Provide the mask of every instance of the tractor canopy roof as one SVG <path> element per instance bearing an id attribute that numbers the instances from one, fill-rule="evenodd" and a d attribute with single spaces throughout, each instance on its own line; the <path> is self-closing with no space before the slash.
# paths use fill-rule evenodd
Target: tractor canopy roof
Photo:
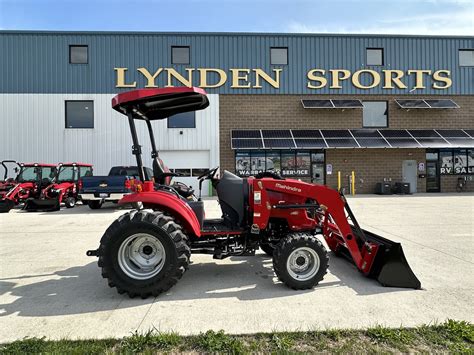
<path id="1" fill-rule="evenodd" d="M 37 163 L 21 163 L 18 165 L 26 167 L 51 167 L 55 168 L 56 166 L 55 164 Z"/>
<path id="2" fill-rule="evenodd" d="M 209 102 L 206 93 L 203 89 L 192 87 L 174 87 L 170 88 L 146 89 L 135 90 L 118 94 L 112 100 L 112 107 L 116 110 L 124 114 L 131 111 L 134 119 L 155 120 L 164 119 L 176 114 L 185 112 L 201 110 L 209 106 Z"/>
<path id="3" fill-rule="evenodd" d="M 87 167 L 91 167 L 94 165 L 90 164 L 77 162 L 67 162 L 65 163 L 59 163 L 58 166 L 78 166 Z"/>

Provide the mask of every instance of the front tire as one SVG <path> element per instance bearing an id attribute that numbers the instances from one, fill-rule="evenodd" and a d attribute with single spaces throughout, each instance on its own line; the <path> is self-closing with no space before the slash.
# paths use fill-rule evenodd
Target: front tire
<path id="1" fill-rule="evenodd" d="M 272 257 L 274 252 L 275 248 L 272 244 L 266 243 L 261 243 L 260 245 L 260 249 L 266 253 L 267 255 Z"/>
<path id="2" fill-rule="evenodd" d="M 139 211 L 133 210 L 119 218 L 108 228 L 101 240 L 99 248 L 99 265 L 102 269 L 102 276 L 108 279 L 109 286 L 117 288 L 118 294 L 126 293 L 131 297 L 139 296 L 145 298 L 151 296 L 155 297 L 171 288 L 182 276 L 189 266 L 191 252 L 187 243 L 188 239 L 173 217 L 165 215 L 162 211 Z"/>
<path id="3" fill-rule="evenodd" d="M 310 289 L 317 285 L 324 277 L 327 272 L 328 264 L 328 256 L 326 248 L 323 245 L 315 236 L 304 233 L 294 233 L 281 240 L 277 246 L 273 255 L 273 264 L 274 270 L 279 280 L 289 287 L 296 290 Z"/>
<path id="4" fill-rule="evenodd" d="M 74 197 L 68 197 L 67 199 L 66 197 L 65 203 L 65 207 L 67 208 L 71 208 L 75 207 L 76 201 Z"/>

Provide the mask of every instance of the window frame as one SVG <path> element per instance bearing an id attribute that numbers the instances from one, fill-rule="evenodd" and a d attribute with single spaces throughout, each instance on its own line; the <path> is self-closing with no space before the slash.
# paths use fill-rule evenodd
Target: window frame
<path id="1" fill-rule="evenodd" d="M 167 118 L 167 128 L 170 129 L 195 129 L 196 127 L 196 111 L 190 111 L 181 113 L 182 114 L 193 114 L 193 126 L 191 127 L 170 127 L 170 118 L 174 118 L 175 116 L 180 115 L 180 114 L 177 114 Z"/>
<path id="2" fill-rule="evenodd" d="M 474 62 L 470 65 L 461 65 L 460 58 L 460 53 L 463 52 L 473 52 L 473 56 L 474 54 L 474 49 L 464 48 L 462 49 L 458 49 L 458 63 L 459 67 L 466 68 L 470 68 L 474 67 Z"/>
<path id="3" fill-rule="evenodd" d="M 380 67 L 385 65 L 385 53 L 384 48 L 378 47 L 367 47 L 366 50 L 366 65 L 369 66 L 375 66 Z M 368 61 L 368 51 L 371 50 L 380 50 L 381 52 L 381 64 L 369 64 Z"/>
<path id="4" fill-rule="evenodd" d="M 270 65 L 272 65 L 279 66 L 284 65 L 288 66 L 289 64 L 289 50 L 287 46 L 280 46 L 276 47 L 270 47 Z M 274 64 L 272 60 L 272 50 L 275 49 L 285 49 L 286 51 L 286 64 Z"/>
<path id="5" fill-rule="evenodd" d="M 366 126 L 364 122 L 364 106 L 362 109 L 362 128 L 374 129 L 385 128 L 389 128 L 389 120 L 390 116 L 389 109 L 389 101 L 387 100 L 362 100 L 362 104 L 364 104 L 364 102 L 385 102 L 386 104 L 386 113 L 387 111 L 386 120 L 386 125 L 384 126 Z"/>
<path id="6" fill-rule="evenodd" d="M 171 64 L 174 65 L 189 65 L 191 62 L 191 53 L 190 46 L 188 45 L 172 45 L 171 48 Z M 188 50 L 188 62 L 186 63 L 175 63 L 173 59 L 173 49 L 175 49 L 176 48 L 187 48 Z"/>
<path id="7" fill-rule="evenodd" d="M 89 45 L 87 44 L 70 44 L 69 47 L 69 64 L 78 65 L 88 65 L 89 63 Z M 84 46 L 87 50 L 87 55 L 86 59 L 87 59 L 85 63 L 78 63 L 72 62 L 72 48 L 74 47 L 79 47 L 84 48 Z"/>
<path id="8" fill-rule="evenodd" d="M 65 129 L 94 129 L 95 127 L 95 115 L 94 100 L 65 100 Z M 69 101 L 70 102 L 85 102 L 92 103 L 92 127 L 68 127 L 68 109 L 67 109 Z"/>

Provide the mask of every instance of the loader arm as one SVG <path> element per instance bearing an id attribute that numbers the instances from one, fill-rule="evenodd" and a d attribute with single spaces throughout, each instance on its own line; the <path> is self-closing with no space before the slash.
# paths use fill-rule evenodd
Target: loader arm
<path id="1" fill-rule="evenodd" d="M 300 226 L 306 226 L 307 230 L 315 231 L 317 227 L 321 228 L 323 236 L 332 251 L 347 256 L 364 275 L 376 278 L 384 285 L 401 287 L 420 288 L 420 283 L 409 267 L 402 250 L 400 244 L 364 230 L 360 227 L 344 196 L 335 190 L 322 185 L 311 184 L 292 179 L 278 180 L 264 178 L 251 180 L 253 187 L 254 214 L 253 218 L 254 228 L 265 229 L 271 217 L 286 218 L 290 230 L 302 230 Z M 318 210 L 317 213 L 310 214 L 306 211 L 312 205 L 305 202 L 314 200 L 313 208 Z"/>

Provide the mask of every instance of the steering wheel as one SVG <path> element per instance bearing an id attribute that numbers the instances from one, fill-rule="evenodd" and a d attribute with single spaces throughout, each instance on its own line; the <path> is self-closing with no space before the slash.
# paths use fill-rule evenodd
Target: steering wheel
<path id="1" fill-rule="evenodd" d="M 199 176 L 198 175 L 198 180 L 205 179 L 214 179 L 216 173 L 219 167 L 219 166 L 216 167 L 212 169 L 209 169 Z"/>

